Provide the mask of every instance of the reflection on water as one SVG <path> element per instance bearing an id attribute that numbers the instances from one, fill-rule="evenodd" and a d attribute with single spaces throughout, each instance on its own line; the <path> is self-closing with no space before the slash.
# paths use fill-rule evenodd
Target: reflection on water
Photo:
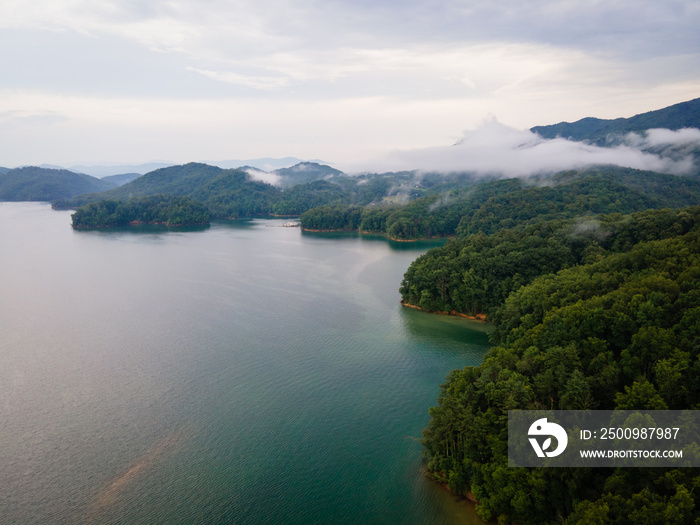
<path id="1" fill-rule="evenodd" d="M 82 235 L 96 234 L 108 236 L 113 235 L 121 235 L 125 234 L 142 235 L 146 234 L 149 235 L 157 234 L 178 233 L 203 232 L 211 227 L 207 225 L 171 226 L 160 224 L 136 224 L 127 226 L 110 228 L 79 229 L 73 231 L 77 234 Z"/>
<path id="2" fill-rule="evenodd" d="M 380 242 L 384 243 L 392 249 L 398 251 L 425 251 L 431 248 L 444 245 L 446 241 L 446 238 L 425 239 L 413 241 L 400 241 L 389 239 L 386 235 L 371 233 L 362 233 L 350 231 L 340 231 L 318 232 L 301 230 L 302 236 L 313 238 L 331 240 L 358 239 L 368 242 Z"/>

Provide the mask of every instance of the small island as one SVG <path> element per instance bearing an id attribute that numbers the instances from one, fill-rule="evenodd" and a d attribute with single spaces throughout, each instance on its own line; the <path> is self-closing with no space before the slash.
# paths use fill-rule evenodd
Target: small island
<path id="1" fill-rule="evenodd" d="M 134 198 L 123 200 L 105 200 L 88 204 L 77 209 L 72 215 L 72 228 L 77 229 L 88 229 L 121 227 L 140 224 L 160 224 L 168 226 L 180 226 L 209 225 L 210 221 L 210 214 L 207 208 L 200 202 L 188 197 L 177 197 L 161 195 L 155 195 L 146 197 Z"/>

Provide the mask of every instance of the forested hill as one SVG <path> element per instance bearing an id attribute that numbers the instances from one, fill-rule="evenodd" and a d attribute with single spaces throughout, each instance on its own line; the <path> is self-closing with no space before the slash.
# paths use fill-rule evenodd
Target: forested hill
<path id="1" fill-rule="evenodd" d="M 324 179 L 328 176 L 333 178 L 332 182 L 327 180 L 316 180 L 282 188 L 252 179 L 245 171 L 237 169 L 226 169 L 199 163 L 190 163 L 185 165 L 165 167 L 148 173 L 120 187 L 101 193 L 81 195 L 72 199 L 58 200 L 52 203 L 55 208 L 77 208 L 86 204 L 103 200 L 125 200 L 130 198 L 154 195 L 187 196 L 204 204 L 213 218 L 227 218 L 260 215 L 298 215 L 311 208 L 324 205 L 351 204 L 364 205 L 383 198 L 392 186 L 407 177 L 401 174 L 347 176 L 327 166 L 315 165 L 298 168 L 300 172 L 315 174 L 312 178 L 324 173 Z"/>
<path id="2" fill-rule="evenodd" d="M 232 174 L 242 180 L 246 179 L 245 174 L 234 170 L 225 170 L 217 167 L 199 163 L 187 163 L 189 164 L 160 168 L 145 174 L 124 185 L 98 195 L 87 195 L 73 200 L 77 202 L 85 202 L 90 199 L 97 200 L 104 198 L 127 198 L 131 196 L 142 196 L 160 194 L 179 196 L 188 195 L 215 180 Z"/>
<path id="3" fill-rule="evenodd" d="M 614 523 L 633 525 L 641 523 L 678 524 L 700 522 L 699 480 L 696 469 L 646 468 L 508 468 L 507 411 L 513 409 L 623 409 L 627 410 L 700 409 L 700 207 L 676 211 L 658 210 L 626 216 L 598 217 L 594 222 L 556 221 L 492 236 L 474 235 L 431 255 L 432 260 L 422 259 L 407 276 L 402 292 L 416 284 L 427 290 L 426 301 L 470 301 L 496 312 L 498 346 L 489 350 L 482 365 L 453 371 L 444 385 L 423 439 L 430 472 L 457 494 L 471 493 L 478 502 L 477 511 L 484 519 L 524 525 Z M 507 276 L 512 280 L 506 285 L 497 282 Z"/>
<path id="4" fill-rule="evenodd" d="M 124 201 L 112 200 L 104 200 L 86 205 L 78 209 L 72 216 L 72 228 L 77 229 L 108 228 L 126 226 L 133 223 L 144 224 L 160 224 L 170 226 L 208 225 L 210 220 L 210 214 L 203 204 L 188 197 L 178 197 L 157 195 L 153 196 L 133 198 Z"/>
<path id="5" fill-rule="evenodd" d="M 564 122 L 552 125 L 536 126 L 530 129 L 544 138 L 552 139 L 558 137 L 579 141 L 586 141 L 603 146 L 608 145 L 611 137 L 622 136 L 631 132 L 643 132 L 649 129 L 662 128 L 673 130 L 690 127 L 695 128 L 700 128 L 700 98 L 641 114 L 629 118 L 603 119 L 588 117 L 572 123 Z"/>
<path id="6" fill-rule="evenodd" d="M 312 182 L 318 180 L 342 176 L 343 172 L 326 165 L 319 164 L 314 162 L 302 162 L 290 167 L 277 169 L 271 172 L 280 176 L 280 182 L 283 187 L 290 187 L 299 184 Z"/>
<path id="7" fill-rule="evenodd" d="M 606 167 L 577 171 L 570 171 L 551 176 L 527 179 L 488 180 L 478 183 L 472 182 L 472 187 L 419 198 L 402 205 L 380 204 L 362 207 L 344 205 L 326 206 L 309 210 L 301 216 L 301 227 L 310 230 L 356 230 L 381 232 L 394 239 L 405 240 L 457 234 L 461 236 L 480 232 L 488 234 L 520 224 L 558 218 L 579 217 L 602 213 L 628 213 L 654 208 L 676 208 L 700 203 L 700 180 L 618 167 Z"/>
<path id="8" fill-rule="evenodd" d="M 643 241 L 663 239 L 670 236 L 683 234 L 700 225 L 700 207 L 678 209 L 649 210 L 630 215 L 615 214 L 540 221 L 500 230 L 488 236 L 481 233 L 451 240 L 444 246 L 432 249 L 414 261 L 406 272 L 400 290 L 403 302 L 420 307 L 428 311 L 453 311 L 470 315 L 486 314 L 488 319 L 499 321 L 505 301 L 511 293 L 530 283 L 538 276 L 598 260 L 603 254 L 627 251 L 634 245 Z"/>
<path id="9" fill-rule="evenodd" d="M 193 198 L 206 205 L 213 216 L 230 217 L 268 213 L 279 190 L 267 184 L 250 180 L 242 170 L 226 169 L 199 163 L 189 163 L 184 165 L 172 166 L 158 169 L 141 176 L 126 184 L 102 193 L 83 195 L 73 199 L 55 202 L 54 207 L 76 207 L 101 200 L 123 200 L 135 197 L 158 195 L 164 195 Z"/>
<path id="10" fill-rule="evenodd" d="M 67 170 L 59 169 L 50 169 L 35 167 L 23 167 L 19 168 L 0 170 L 0 200 L 11 201 L 53 201 L 57 199 L 67 199 L 84 193 L 102 191 L 112 188 L 113 184 L 88 175 L 75 173 Z"/>

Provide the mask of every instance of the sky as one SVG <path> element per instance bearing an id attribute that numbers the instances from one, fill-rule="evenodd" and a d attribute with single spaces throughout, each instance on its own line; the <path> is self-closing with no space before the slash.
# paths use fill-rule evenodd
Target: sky
<path id="1" fill-rule="evenodd" d="M 572 145 L 540 144 L 527 128 L 591 116 L 606 118 L 626 117 L 700 97 L 700 0 L 500 0 L 496 3 L 472 0 L 255 0 L 4 0 L 0 5 L 0 165 L 168 162 L 210 161 L 283 156 L 321 160 L 346 169 L 431 167 L 449 152 L 459 165 L 475 155 L 488 164 L 483 153 L 499 156 L 493 144 L 531 143 L 534 150 L 566 158 Z M 639 151 L 625 151 L 630 165 L 648 167 L 660 159 L 645 158 Z M 480 145 L 480 135 L 496 137 L 486 147 Z M 450 148 L 456 143 L 469 145 L 456 154 Z M 528 161 L 515 156 L 509 165 Z"/>

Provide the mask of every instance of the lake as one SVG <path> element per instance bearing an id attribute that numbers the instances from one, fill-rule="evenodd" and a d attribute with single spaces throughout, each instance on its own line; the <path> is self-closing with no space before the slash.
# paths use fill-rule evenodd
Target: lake
<path id="1" fill-rule="evenodd" d="M 433 315 L 400 306 L 398 288 L 408 264 L 435 243 L 399 243 L 351 234 L 313 234 L 281 226 L 283 220 L 232 221 L 196 231 L 170 231 L 153 227 L 118 231 L 72 231 L 68 211 L 55 211 L 40 203 L 0 203 L 0 468 L 0 522 L 5 523 L 169 523 L 387 523 L 478 523 L 473 510 L 424 477 L 419 439 L 448 371 L 481 362 L 488 345 L 488 325 L 463 319 Z"/>

